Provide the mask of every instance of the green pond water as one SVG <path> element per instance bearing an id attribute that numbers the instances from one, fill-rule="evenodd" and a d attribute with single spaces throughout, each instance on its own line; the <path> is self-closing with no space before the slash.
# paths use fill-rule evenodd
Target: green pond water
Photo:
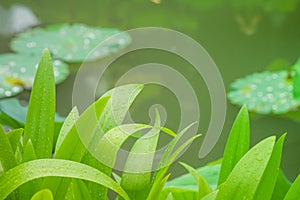
<path id="1" fill-rule="evenodd" d="M 280 58 L 294 63 L 300 55 L 300 6 L 286 5 L 286 7 L 267 7 L 260 6 L 259 1 L 246 1 L 242 4 L 235 0 L 223 2 L 219 0 L 209 1 L 191 1 L 177 0 L 173 1 L 167 0 L 162 0 L 159 4 L 146 0 L 121 1 L 115 0 L 99 1 L 101 0 L 81 1 L 77 0 L 71 1 L 46 0 L 34 1 L 10 1 L 1 0 L 0 19 L 1 23 L 0 32 L 4 32 L 9 22 L 5 17 L 5 12 L 9 12 L 14 4 L 21 5 L 31 10 L 43 25 L 68 22 L 73 23 L 82 23 L 94 26 L 111 27 L 126 30 L 139 27 L 161 27 L 173 29 L 192 37 L 204 47 L 216 63 L 223 78 L 227 92 L 231 82 L 250 73 L 263 71 L 273 61 Z M 100 84 L 99 95 L 106 90 L 113 87 L 117 80 L 126 72 L 135 66 L 151 62 L 160 63 L 170 66 L 184 74 L 191 82 L 199 100 L 201 118 L 199 132 L 205 133 L 210 119 L 210 102 L 208 90 L 201 76 L 197 75 L 190 65 L 184 60 L 167 52 L 148 49 L 129 53 L 111 64 L 105 75 L 105 80 Z M 292 180 L 300 171 L 300 161 L 299 157 L 300 147 L 300 124 L 292 120 L 275 116 L 252 116 L 251 117 L 251 145 L 270 135 L 280 135 L 288 131 L 283 154 L 282 167 L 287 176 Z M 164 106 L 168 115 L 166 126 L 172 129 L 177 129 L 180 118 L 178 111 L 178 103 L 171 92 L 166 89 L 153 85 L 148 85 L 143 92 L 137 99 L 132 108 L 133 119 L 138 122 L 149 123 L 148 109 L 154 104 L 160 104 Z M 200 166 L 221 157 L 230 128 L 239 108 L 227 102 L 226 122 L 221 136 L 217 144 L 208 156 L 202 159 L 198 159 L 198 151 L 203 139 L 197 140 L 181 158 L 181 161 L 186 162 L 196 167 Z M 72 106 L 72 89 L 77 70 L 81 64 L 70 64 L 71 74 L 68 79 L 57 87 L 57 109 L 60 114 L 64 115 L 68 113 Z M 9 52 L 9 42 L 13 34 L 0 36 L 0 53 Z M 184 169 L 175 163 L 173 176 L 183 173 Z M 30 92 L 25 92 L 18 97 L 24 99 L 28 98 Z M 141 79 L 148 74 L 142 74 L 138 77 L 131 77 Z M 91 63 L 91 71 L 95 70 L 95 63 Z"/>

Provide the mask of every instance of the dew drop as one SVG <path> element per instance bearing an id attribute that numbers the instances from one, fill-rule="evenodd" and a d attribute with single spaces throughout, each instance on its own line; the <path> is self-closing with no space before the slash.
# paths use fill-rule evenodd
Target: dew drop
<path id="1" fill-rule="evenodd" d="M 15 92 L 19 92 L 20 90 L 20 88 L 15 86 L 15 87 L 12 88 L 12 91 Z"/>
<path id="2" fill-rule="evenodd" d="M 262 92 L 258 92 L 257 95 L 258 97 L 262 97 L 263 95 L 263 93 Z"/>
<path id="3" fill-rule="evenodd" d="M 123 38 L 119 40 L 119 44 L 124 45 L 126 43 L 125 38 L 124 40 Z"/>
<path id="4" fill-rule="evenodd" d="M 13 61 L 10 61 L 9 64 L 12 68 L 13 67 L 17 64 Z"/>
<path id="5" fill-rule="evenodd" d="M 56 60 L 52 63 L 55 65 L 56 65 L 56 66 L 61 64 L 62 63 L 58 60 Z"/>
<path id="6" fill-rule="evenodd" d="M 90 44 L 90 40 L 88 39 L 84 39 L 84 43 L 85 45 L 89 45 Z"/>
<path id="7" fill-rule="evenodd" d="M 89 33 L 88 33 L 87 37 L 92 38 L 90 39 L 94 39 L 95 38 L 95 34 L 91 32 Z"/>
<path id="8" fill-rule="evenodd" d="M 25 67 L 21 67 L 20 70 L 23 74 L 24 73 L 26 72 L 26 68 Z"/>
<path id="9" fill-rule="evenodd" d="M 275 79 L 279 78 L 278 77 L 278 74 L 274 73 L 273 75 L 272 73 L 272 78 Z"/>
<path id="10" fill-rule="evenodd" d="M 272 105 L 272 108 L 275 112 L 278 108 L 278 106 L 276 105 Z"/>
<path id="11" fill-rule="evenodd" d="M 72 57 L 72 54 L 67 54 L 66 57 L 66 59 L 72 59 L 73 55 Z"/>
<path id="12" fill-rule="evenodd" d="M 5 96 L 7 96 L 7 97 L 12 95 L 12 92 L 10 91 L 5 91 Z"/>
<path id="13" fill-rule="evenodd" d="M 36 46 L 36 42 L 29 42 L 29 44 L 28 42 L 26 46 L 29 48 L 32 48 Z"/>
<path id="14" fill-rule="evenodd" d="M 273 91 L 273 87 L 269 86 L 266 88 L 267 93 L 268 92 L 272 92 Z"/>

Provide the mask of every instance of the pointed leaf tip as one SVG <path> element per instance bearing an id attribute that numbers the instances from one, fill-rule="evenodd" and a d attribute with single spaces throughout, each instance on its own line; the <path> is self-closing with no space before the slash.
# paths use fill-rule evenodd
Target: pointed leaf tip
<path id="1" fill-rule="evenodd" d="M 235 166 L 248 150 L 249 149 L 250 139 L 250 126 L 248 110 L 246 105 L 243 105 L 238 114 L 232 126 L 229 136 L 227 140 L 226 146 L 224 151 L 223 158 L 218 185 L 221 185 L 227 178 Z"/>
<path id="2" fill-rule="evenodd" d="M 50 52 L 48 48 L 46 48 L 44 49 L 42 54 L 44 55 L 42 56 L 49 56 L 50 58 L 50 55 L 51 57 Z"/>

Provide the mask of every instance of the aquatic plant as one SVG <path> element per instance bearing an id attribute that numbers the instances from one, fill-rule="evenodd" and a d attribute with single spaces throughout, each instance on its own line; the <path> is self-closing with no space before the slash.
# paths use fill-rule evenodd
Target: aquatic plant
<path id="1" fill-rule="evenodd" d="M 256 199 L 283 199 L 288 200 L 297 199 L 300 197 L 299 190 L 300 175 L 292 185 L 285 177 L 280 169 L 280 163 L 284 139 L 287 134 L 283 134 L 276 142 L 276 137 L 272 136 L 265 139 L 257 144 L 249 150 L 250 133 L 247 107 L 243 106 L 238 115 L 232 127 L 222 159 L 199 169 L 195 169 L 188 165 L 183 163 L 182 164 L 190 173 L 174 179 L 167 183 L 162 193 L 163 199 L 200 199 L 207 200 Z"/>
<path id="2" fill-rule="evenodd" d="M 134 98 L 142 89 L 142 85 L 127 85 L 116 88 L 105 94 L 93 104 L 80 116 L 76 108 L 71 111 L 60 130 L 57 140 L 53 144 L 54 135 L 55 91 L 54 76 L 49 51 L 45 50 L 38 67 L 31 95 L 24 129 L 15 129 L 6 134 L 0 129 L 1 140 L 0 145 L 1 149 L 0 158 L 2 169 L 0 180 L 0 199 L 8 198 L 27 199 L 42 195 L 59 199 L 66 197 L 72 198 L 76 192 L 76 199 L 103 199 L 107 194 L 107 189 L 112 189 L 125 199 L 149 196 L 154 199 L 158 197 L 157 190 L 162 189 L 161 181 L 166 180 L 165 174 L 169 166 L 182 150 L 198 136 L 196 136 L 181 144 L 179 149 L 172 152 L 174 147 L 183 135 L 184 131 L 176 136 L 170 129 L 155 127 L 151 133 L 155 136 L 140 140 L 135 147 L 134 153 L 142 153 L 156 148 L 160 130 L 172 135 L 174 139 L 160 162 L 161 169 L 157 171 L 152 183 L 150 179 L 151 170 L 142 174 L 131 174 L 128 170 L 122 174 L 121 185 L 117 184 L 110 176 L 112 172 L 112 168 L 98 161 L 94 156 L 99 154 L 105 158 L 109 158 L 109 162 L 114 165 L 117 153 L 121 146 L 130 135 L 138 131 L 153 126 L 138 124 L 127 124 L 118 126 L 118 122 L 123 120 L 128 109 Z M 105 134 L 104 139 L 99 141 L 98 148 L 88 150 L 86 145 L 95 137 L 93 133 L 97 135 Z M 112 94 L 122 94 L 122 99 L 117 106 L 111 108 L 110 98 Z M 136 175 L 144 182 L 139 189 L 144 191 L 136 195 L 131 189 L 136 183 Z M 137 158 L 128 156 L 131 164 L 138 162 Z M 79 127 L 85 127 L 85 141 L 81 137 L 82 131 Z M 146 165 L 141 165 L 148 168 L 153 161 L 149 160 Z M 118 116 L 113 116 L 112 110 L 118 110 Z M 101 127 L 98 132 L 93 132 L 94 127 Z M 159 124 L 159 114 L 155 125 Z M 131 167 L 128 163 L 125 168 L 129 169 Z M 122 132 L 128 130 L 129 135 Z M 118 146 L 110 146 L 111 142 Z M 128 188 L 124 190 L 124 183 Z M 51 190 L 44 190 L 46 188 Z"/>
<path id="3" fill-rule="evenodd" d="M 44 48 L 49 48 L 50 51 L 53 57 L 69 62 L 79 62 L 96 60 L 117 52 L 130 44 L 131 40 L 130 36 L 126 33 L 123 33 L 116 29 L 110 28 L 100 28 L 92 27 L 82 24 L 58 24 L 54 25 L 51 25 L 44 28 L 35 28 L 19 34 L 11 41 L 11 49 L 18 53 L 27 54 L 39 55 Z M 97 48 L 100 42 L 101 46 Z"/>
<path id="4" fill-rule="evenodd" d="M 241 109 L 232 127 L 224 153 L 223 159 L 198 170 L 186 164 L 180 163 L 191 173 L 167 182 L 169 176 L 168 169 L 178 156 L 199 134 L 181 142 L 185 132 L 189 127 L 183 130 L 177 135 L 167 128 L 160 127 L 159 113 L 157 112 L 154 126 L 142 124 L 121 124 L 132 102 L 142 89 L 143 85 L 134 84 L 121 86 L 113 89 L 97 100 L 80 115 L 75 106 L 62 125 L 57 139 L 54 143 L 55 89 L 54 74 L 49 51 L 45 50 L 39 64 L 33 86 L 24 128 L 16 129 L 6 133 L 0 127 L 0 199 L 29 199 L 33 200 L 44 199 L 50 200 L 55 199 L 107 199 L 108 189 L 115 191 L 119 199 L 145 199 L 149 200 L 166 199 L 200 199 L 204 200 L 239 199 L 277 199 L 292 200 L 300 198 L 300 178 L 298 177 L 292 185 L 285 178 L 280 170 L 280 162 L 285 134 L 276 141 L 275 136 L 268 137 L 249 150 L 250 135 L 248 111 L 246 105 Z M 131 134 L 137 139 L 128 155 L 123 173 L 112 171 L 117 158 L 118 151 Z M 158 163 L 158 168 L 153 173 L 151 171 L 160 131 L 167 133 L 173 137 Z M 137 154 L 154 153 L 147 159 L 141 161 Z M 136 133 L 144 129 L 152 129 L 143 137 Z M 112 99 L 118 97 L 116 104 L 112 104 Z M 114 114 L 117 110 L 118 116 Z"/>
<path id="5" fill-rule="evenodd" d="M 0 79 L 0 98 L 12 96 L 21 93 L 24 89 L 31 89 L 34 79 L 38 62 L 39 57 L 30 55 L 18 54 L 0 54 L 0 70 L 1 74 Z M 58 84 L 65 80 L 69 74 L 68 65 L 59 60 L 53 60 L 53 66 L 55 81 L 56 84 Z"/>
<path id="6" fill-rule="evenodd" d="M 287 113 L 291 111 L 296 111 L 300 104 L 299 97 L 300 93 L 299 88 L 300 58 L 293 66 L 290 71 L 285 70 L 275 71 L 265 71 L 260 73 L 256 73 L 249 75 L 244 78 L 240 78 L 233 82 L 228 93 L 228 97 L 231 103 L 239 105 L 247 104 L 249 110 L 256 113 L 261 114 L 283 114 Z"/>

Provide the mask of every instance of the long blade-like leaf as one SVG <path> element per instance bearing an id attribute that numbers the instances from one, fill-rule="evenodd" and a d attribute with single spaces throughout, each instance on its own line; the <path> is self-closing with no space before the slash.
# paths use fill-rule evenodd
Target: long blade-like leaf
<path id="1" fill-rule="evenodd" d="M 64 140 L 66 136 L 70 131 L 71 129 L 75 124 L 79 117 L 78 109 L 75 106 L 68 115 L 63 124 L 59 133 L 56 144 L 55 151 L 59 151 L 57 150 L 61 147 L 60 146 Z"/>
<path id="2" fill-rule="evenodd" d="M 299 175 L 294 182 L 288 191 L 284 199 L 285 200 L 296 200 L 300 199 L 300 175 Z"/>
<path id="3" fill-rule="evenodd" d="M 130 84 L 128 85 L 120 86 L 113 89 L 104 94 L 101 98 L 105 98 L 109 97 L 110 98 L 99 120 L 98 127 L 101 130 L 94 134 L 95 138 L 99 138 L 108 131 L 113 128 L 123 123 L 123 121 L 131 105 L 136 97 L 140 92 L 143 88 L 143 85 L 137 84 Z M 112 169 L 103 164 L 93 157 L 90 152 L 86 152 L 83 158 L 82 157 L 82 162 L 94 167 L 107 174 L 107 175 L 111 175 Z M 101 200 L 100 197 L 104 196 L 107 192 L 107 188 L 97 185 L 91 182 L 87 183 L 89 189 L 91 192 L 93 199 L 97 199 Z M 98 144 L 90 144 L 96 146 Z"/>
<path id="4" fill-rule="evenodd" d="M 166 183 L 165 188 L 174 188 L 185 189 L 197 192 L 198 188 L 197 183 L 194 179 L 192 175 L 189 173 L 182 175 L 171 180 Z M 197 170 L 203 177 L 207 182 L 210 185 L 208 186 L 214 190 L 216 189 L 219 175 L 220 169 L 220 164 L 212 164 L 202 167 L 198 168 Z"/>
<path id="5" fill-rule="evenodd" d="M 72 179 L 69 186 L 68 191 L 65 197 L 65 200 L 79 200 L 77 199 L 84 200 L 92 200 L 92 198 L 87 187 L 82 180 L 76 179 Z"/>
<path id="6" fill-rule="evenodd" d="M 14 152 L 16 152 L 17 148 L 22 149 L 22 142 L 21 144 L 23 137 L 22 139 L 23 129 L 21 128 L 17 129 L 14 129 L 7 133 L 7 138 L 8 136 L 9 141 Z"/>
<path id="7" fill-rule="evenodd" d="M 52 154 L 52 150 L 54 133 L 55 100 L 55 85 L 53 68 L 50 53 L 48 49 L 44 50 L 44 51 L 38 66 L 31 94 L 29 103 L 28 110 L 24 132 L 24 145 L 26 145 L 29 139 L 31 140 L 37 156 L 39 158 L 51 158 Z"/>
<path id="8" fill-rule="evenodd" d="M 199 199 L 199 200 L 211 192 L 213 192 L 212 191 L 209 185 L 196 169 L 184 163 L 179 163 L 182 165 L 187 169 L 190 174 L 191 174 L 198 185 L 198 192 L 197 199 Z"/>
<path id="9" fill-rule="evenodd" d="M 244 105 L 241 109 L 232 127 L 225 149 L 223 157 L 223 161 L 221 167 L 220 175 L 219 180 L 219 185 L 223 183 L 227 178 L 230 173 L 234 167 L 249 149 L 250 133 L 249 123 L 249 119 L 247 107 Z"/>
<path id="10" fill-rule="evenodd" d="M 300 57 L 294 65 L 293 68 L 294 72 L 293 81 L 293 95 L 295 99 L 299 100 L 300 96 Z"/>
<path id="11" fill-rule="evenodd" d="M 274 147 L 271 157 L 262 177 L 258 187 L 256 191 L 254 199 L 271 199 L 272 195 L 276 182 L 280 168 L 280 163 L 282 154 L 282 150 L 284 141 L 286 134 L 285 134 L 279 138 Z"/>
<path id="12" fill-rule="evenodd" d="M 163 178 L 160 182 L 155 189 L 156 190 L 151 190 L 147 198 L 147 200 L 149 200 L 160 199 L 160 195 L 163 189 L 165 184 L 169 178 L 171 174 L 169 174 Z"/>
<path id="13" fill-rule="evenodd" d="M 118 151 L 122 145 L 130 136 L 139 131 L 152 128 L 162 130 L 166 130 L 166 128 L 162 128 L 154 127 L 149 125 L 141 124 L 123 124 L 112 129 L 105 134 L 98 143 L 98 145 L 92 153 L 99 160 L 103 163 L 109 166 L 113 167 L 116 161 Z M 172 131 L 168 130 L 168 134 Z M 172 136 L 176 135 L 172 132 Z"/>
<path id="14" fill-rule="evenodd" d="M 69 132 L 55 154 L 56 158 L 68 159 L 76 161 L 81 161 L 102 171 L 109 175 L 111 173 L 111 169 L 98 161 L 88 152 L 82 142 L 82 138 L 78 134 L 81 128 L 81 136 L 100 138 L 106 132 L 117 125 L 122 123 L 127 112 L 134 99 L 142 89 L 143 85 L 130 84 L 132 85 L 121 86 L 111 90 L 106 93 L 97 101 L 86 110 L 80 117 L 76 125 L 71 128 L 70 133 Z M 107 193 L 107 189 L 95 184 L 88 182 L 89 187 L 94 198 L 97 199 Z M 64 187 L 68 184 L 64 182 L 63 186 L 59 186 L 60 190 L 55 194 L 55 198 L 60 199 L 64 197 L 67 187 Z M 97 108 L 102 105 L 106 107 L 102 109 Z M 111 96 L 113 96 L 115 100 L 110 100 Z M 87 143 L 89 138 L 85 138 L 86 142 Z M 98 145 L 96 144 L 85 144 L 86 145 Z"/>
<path id="15" fill-rule="evenodd" d="M 3 129 L 1 125 L 0 126 L 0 162 L 2 166 L 3 171 L 6 171 L 16 166 L 17 164 L 16 160 L 14 156 L 14 153 L 6 134 Z"/>
<path id="16" fill-rule="evenodd" d="M 284 199 L 285 196 L 290 188 L 292 184 L 286 177 L 282 171 L 281 169 L 277 177 L 276 184 L 274 188 L 274 190 L 272 196 L 272 200 L 280 200 Z"/>
<path id="17" fill-rule="evenodd" d="M 219 191 L 217 190 L 207 195 L 200 200 L 215 200 L 217 197 Z"/>
<path id="18" fill-rule="evenodd" d="M 38 159 L 21 164 L 10 170 L 0 177 L 0 199 L 5 199 L 7 196 L 21 185 L 32 180 L 37 179 L 43 177 L 58 177 L 75 178 L 94 182 L 104 186 L 111 189 L 121 195 L 124 199 L 129 200 L 129 198 L 125 191 L 115 182 L 108 176 L 104 174 L 96 169 L 84 164 L 66 160 L 52 159 Z"/>
<path id="19" fill-rule="evenodd" d="M 231 172 L 226 180 L 223 184 L 219 186 L 219 191 L 217 196 L 217 200 L 230 199 L 253 199 L 260 182 L 271 156 L 271 151 L 272 153 L 275 143 L 275 137 L 274 136 L 267 138 L 256 145 L 245 154 L 240 160 Z"/>
<path id="20" fill-rule="evenodd" d="M 170 144 L 168 148 L 166 150 L 160 161 L 159 166 L 159 167 L 163 167 L 162 168 L 156 171 L 152 179 L 150 193 L 149 191 L 150 194 L 154 192 L 160 187 L 160 183 L 163 179 L 163 178 L 170 166 L 182 152 L 183 150 L 197 138 L 201 135 L 196 135 L 190 138 L 182 144 L 172 153 L 172 151 L 175 146 L 185 132 L 190 126 L 189 126 L 176 136 Z"/>
<path id="21" fill-rule="evenodd" d="M 126 163 L 123 174 L 122 173 L 121 185 L 132 199 L 145 199 L 149 191 L 150 180 L 152 169 L 152 165 L 157 144 L 159 138 L 159 134 L 160 130 L 158 129 L 152 129 L 146 134 L 135 142 L 126 161 Z M 160 127 L 160 117 L 158 112 L 156 109 L 156 120 L 154 126 Z"/>
<path id="22" fill-rule="evenodd" d="M 88 108 L 78 119 L 72 126 L 67 133 L 63 133 L 63 134 L 58 141 L 58 145 L 53 158 L 71 160 L 75 161 L 80 162 L 82 158 L 86 151 L 86 148 L 83 143 L 78 132 L 80 131 L 86 131 L 85 133 L 89 136 L 98 122 L 97 121 L 108 101 L 109 97 L 105 97 L 99 99 Z M 63 180 L 62 178 L 51 182 L 53 192 L 55 199 L 62 199 L 66 194 L 70 181 L 68 180 Z M 62 129 L 63 132 L 66 129 Z M 80 126 L 82 128 L 79 130 Z"/>

